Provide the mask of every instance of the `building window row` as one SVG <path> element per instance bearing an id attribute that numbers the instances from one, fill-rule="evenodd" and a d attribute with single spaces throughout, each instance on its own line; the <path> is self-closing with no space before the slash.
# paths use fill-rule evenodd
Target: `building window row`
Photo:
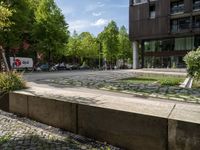
<path id="1" fill-rule="evenodd" d="M 200 0 L 193 0 L 193 9 L 196 10 L 200 10 Z"/>
<path id="2" fill-rule="evenodd" d="M 145 41 L 144 44 L 144 52 L 156 52 L 173 51 L 185 51 L 192 50 L 200 46 L 200 36 L 195 36 L 197 37 L 191 37 L 177 38 L 165 39 L 161 40 Z"/>
<path id="3" fill-rule="evenodd" d="M 179 13 L 183 13 L 184 11 L 184 1 L 182 0 L 177 1 L 171 2 L 171 13 L 174 14 Z"/>
<path id="4" fill-rule="evenodd" d="M 130 5 L 137 5 L 141 4 L 146 3 L 149 1 L 147 0 L 130 0 Z"/>
<path id="5" fill-rule="evenodd" d="M 184 13 L 185 8 L 184 1 L 185 0 L 175 0 L 177 1 L 172 1 L 171 4 L 171 14 Z M 193 10 L 196 10 L 194 11 L 199 10 L 200 10 L 200 0 L 193 0 Z"/>
<path id="6" fill-rule="evenodd" d="M 171 32 L 180 32 L 186 30 L 200 28 L 200 16 L 193 16 L 192 19 L 190 17 L 175 19 L 171 20 Z"/>
<path id="7" fill-rule="evenodd" d="M 145 56 L 144 59 L 144 68 L 185 68 L 185 63 L 183 59 L 183 56 L 164 56 L 160 57 L 150 56 Z"/>

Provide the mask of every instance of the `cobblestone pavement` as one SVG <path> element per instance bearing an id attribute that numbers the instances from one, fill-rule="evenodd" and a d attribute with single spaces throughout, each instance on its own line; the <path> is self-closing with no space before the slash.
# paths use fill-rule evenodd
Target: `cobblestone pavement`
<path id="1" fill-rule="evenodd" d="M 132 77 L 136 76 L 136 75 L 133 71 L 128 72 L 120 71 L 115 71 L 111 72 L 84 72 L 81 74 L 76 74 L 78 73 L 72 74 L 67 74 L 63 77 L 55 78 L 50 78 L 40 79 L 36 81 L 39 84 L 48 84 L 57 87 L 83 87 L 99 89 L 120 91 L 131 94 L 142 96 L 148 96 L 152 97 L 168 99 L 181 101 L 185 101 L 197 103 L 200 103 L 200 89 L 191 89 L 181 88 L 173 86 L 162 86 L 155 84 L 139 84 L 123 82 L 121 79 Z"/>
<path id="2" fill-rule="evenodd" d="M 55 128 L 36 122 L 30 120 L 25 118 L 21 118 L 15 115 L 1 111 L 0 112 L 0 149 L 3 150 L 119 150 L 119 148 L 114 147 L 105 143 L 101 143 L 81 136 L 75 135 L 71 133 L 63 131 L 59 129 Z"/>

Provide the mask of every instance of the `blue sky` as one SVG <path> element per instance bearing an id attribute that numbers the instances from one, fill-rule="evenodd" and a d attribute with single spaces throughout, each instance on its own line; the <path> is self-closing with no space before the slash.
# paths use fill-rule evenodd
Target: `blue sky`
<path id="1" fill-rule="evenodd" d="M 79 33 L 86 31 L 90 32 L 95 36 L 102 31 L 109 21 L 113 20 L 116 21 L 119 27 L 123 25 L 125 25 L 128 29 L 128 6 L 129 0 L 55 0 L 58 6 L 62 11 L 65 16 L 66 20 L 70 27 L 69 29 L 71 33 L 75 30 Z"/>

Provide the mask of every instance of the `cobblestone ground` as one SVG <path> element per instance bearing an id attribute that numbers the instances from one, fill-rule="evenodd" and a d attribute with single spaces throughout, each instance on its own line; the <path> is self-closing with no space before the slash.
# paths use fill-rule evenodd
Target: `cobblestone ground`
<path id="1" fill-rule="evenodd" d="M 9 113 L 6 113 L 2 111 L 0 111 L 0 150 L 119 150 L 119 148 L 114 147 L 105 143 L 101 143 L 81 136 L 75 135 L 71 133 L 63 131 L 59 129 L 55 128 L 39 123 L 30 120 L 25 118 L 21 118 Z"/>
<path id="2" fill-rule="evenodd" d="M 66 77 L 55 79 L 48 79 L 38 80 L 38 83 L 43 83 L 58 87 L 83 87 L 99 89 L 110 90 L 114 90 L 132 94 L 134 94 L 142 96 L 148 96 L 167 99 L 175 100 L 192 102 L 196 103 L 200 103 L 200 89 L 191 89 L 181 88 L 173 86 L 172 87 L 168 86 L 161 86 L 154 84 L 143 84 L 127 83 L 120 80 L 121 79 L 132 77 L 136 76 L 137 75 L 133 72 L 122 73 L 118 72 L 117 73 L 113 72 L 105 73 L 103 72 L 98 74 L 94 73 L 90 73 L 82 75 L 66 75 Z"/>

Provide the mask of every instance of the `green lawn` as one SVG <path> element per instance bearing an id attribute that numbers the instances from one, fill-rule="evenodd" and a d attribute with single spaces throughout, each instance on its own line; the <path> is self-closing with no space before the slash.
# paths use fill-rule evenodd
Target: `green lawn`
<path id="1" fill-rule="evenodd" d="M 130 78 L 122 79 L 122 81 L 130 83 L 141 84 L 157 84 L 161 85 L 174 86 L 180 85 L 180 83 L 182 83 L 185 79 L 184 77 L 180 77 L 168 76 L 161 76 L 157 75 L 153 76 L 154 75 L 148 76 L 144 76 L 144 75 L 142 76 L 134 77 Z"/>

